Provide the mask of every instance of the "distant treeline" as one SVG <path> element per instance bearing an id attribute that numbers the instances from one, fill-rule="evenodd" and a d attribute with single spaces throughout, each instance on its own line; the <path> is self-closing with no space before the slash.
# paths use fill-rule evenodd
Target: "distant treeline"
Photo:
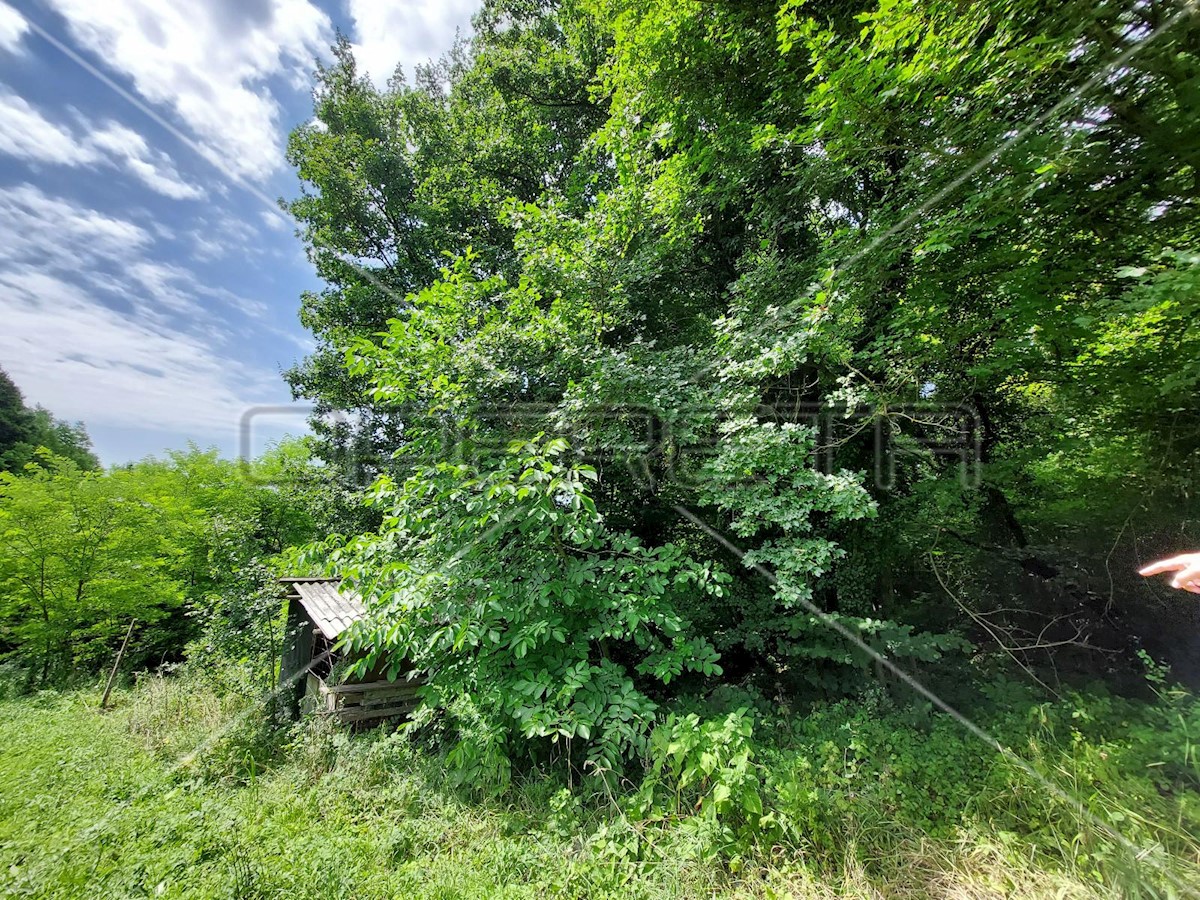
<path id="1" fill-rule="evenodd" d="M 34 461 L 38 448 L 46 448 L 56 455 L 67 458 L 83 469 L 96 469 L 100 463 L 92 451 L 91 440 L 82 421 L 71 423 L 58 419 L 48 410 L 41 406 L 28 407 L 20 390 L 4 370 L 0 368 L 0 471 L 18 471 L 27 464 Z"/>

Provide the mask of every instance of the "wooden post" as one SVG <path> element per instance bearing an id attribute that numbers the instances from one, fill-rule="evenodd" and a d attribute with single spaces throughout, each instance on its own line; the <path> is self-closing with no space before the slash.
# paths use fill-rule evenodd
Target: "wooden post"
<path id="1" fill-rule="evenodd" d="M 100 706 L 101 711 L 106 708 L 122 658 L 130 640 L 136 620 L 132 618 L 109 675 Z"/>

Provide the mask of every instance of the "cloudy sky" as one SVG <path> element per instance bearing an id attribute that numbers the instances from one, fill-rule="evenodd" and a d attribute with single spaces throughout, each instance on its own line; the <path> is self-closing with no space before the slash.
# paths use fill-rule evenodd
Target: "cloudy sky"
<path id="1" fill-rule="evenodd" d="M 283 156 L 287 132 L 311 117 L 310 84 L 315 58 L 326 57 L 336 29 L 349 35 L 372 78 L 382 84 L 398 64 L 406 71 L 449 47 L 458 28 L 467 33 L 475 0 L 0 0 L 0 362 L 32 403 L 40 403 L 62 418 L 85 421 L 103 462 L 120 463 L 193 441 L 234 454 L 240 446 L 240 423 L 249 416 L 255 448 L 283 433 L 303 431 L 303 409 L 292 406 L 280 374 L 313 346 L 297 320 L 298 297 L 318 284 L 291 225 L 271 201 L 297 193 L 297 183 Z"/>

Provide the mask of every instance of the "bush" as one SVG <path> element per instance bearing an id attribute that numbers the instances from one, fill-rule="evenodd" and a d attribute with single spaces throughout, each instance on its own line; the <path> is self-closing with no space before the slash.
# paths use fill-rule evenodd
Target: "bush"
<path id="1" fill-rule="evenodd" d="M 513 444 L 506 455 L 480 472 L 463 465 L 440 464 L 420 471 L 399 488 L 385 477 L 374 487 L 373 502 L 385 510 L 383 529 L 333 553 L 338 574 L 360 587 L 370 609 L 368 621 L 350 633 L 349 646 L 366 654 L 358 665 L 363 672 L 389 659 L 391 676 L 406 667 L 437 674 L 421 691 L 423 704 L 414 721 L 446 727 L 455 742 L 446 761 L 473 784 L 507 784 L 513 759 L 538 760 L 557 754 L 596 771 L 614 771 L 643 749 L 659 708 L 650 692 L 692 673 L 704 676 L 720 673 L 715 648 L 693 628 L 685 611 L 707 594 L 720 595 L 729 578 L 716 566 L 695 562 L 674 544 L 649 548 L 633 536 L 608 529 L 588 493 L 597 473 L 571 459 L 565 440 L 541 439 Z"/>
<path id="2" fill-rule="evenodd" d="M 709 855 L 738 852 L 774 835 L 774 813 L 764 814 L 763 796 L 764 772 L 754 760 L 756 750 L 753 742 L 754 724 L 746 709 L 739 709 L 720 719 L 702 721 L 697 714 L 671 715 L 651 735 L 647 762 L 650 769 L 630 805 L 639 819 L 667 823 L 684 819 L 704 834 Z"/>

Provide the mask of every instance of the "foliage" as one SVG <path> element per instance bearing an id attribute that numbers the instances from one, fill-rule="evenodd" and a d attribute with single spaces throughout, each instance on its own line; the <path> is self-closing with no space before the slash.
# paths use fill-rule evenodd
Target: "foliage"
<path id="1" fill-rule="evenodd" d="M 49 898 L 406 896 L 693 898 L 930 896 L 1091 897 L 1179 895 L 1195 883 L 1200 786 L 1195 760 L 1196 703 L 1177 695 L 1156 703 L 1131 702 L 1089 692 L 1047 706 L 1012 686 L 997 689 L 980 722 L 1044 772 L 1070 773 L 1092 793 L 1093 811 L 1145 848 L 1139 863 L 1110 836 L 1073 816 L 1040 786 L 942 716 L 891 707 L 883 697 L 823 706 L 809 715 L 757 722 L 740 713 L 696 720 L 678 715 L 656 733 L 656 764 L 642 788 L 596 793 L 551 774 L 518 780 L 501 802 L 465 797 L 450 783 L 440 763 L 402 735 L 383 730 L 354 736 L 321 722 L 307 723 L 265 756 L 255 736 L 256 707 L 214 696 L 196 680 L 152 678 L 117 695 L 116 710 L 98 716 L 92 695 L 47 693 L 3 702 L 0 713 L 0 856 L 7 896 Z M 758 818 L 748 787 L 756 791 L 771 822 L 759 829 L 737 825 Z M 715 785 L 730 785 L 728 805 L 717 805 Z"/>
<path id="2" fill-rule="evenodd" d="M 338 315 L 316 329 L 346 356 L 344 375 L 390 424 L 367 427 L 378 451 L 394 451 L 388 466 L 406 483 L 405 496 L 457 496 L 436 459 L 467 460 L 455 478 L 487 485 L 509 481 L 512 462 L 491 450 L 542 431 L 565 436 L 596 467 L 595 514 L 636 540 L 634 556 L 688 550 L 718 568 L 726 561 L 705 523 L 724 531 L 728 512 L 748 499 L 755 488 L 734 483 L 757 478 L 766 486 L 782 454 L 791 482 L 776 484 L 776 502 L 750 504 L 760 524 L 739 534 L 749 566 L 737 574 L 737 602 L 724 591 L 696 597 L 693 634 L 712 634 L 740 671 L 812 685 L 846 681 L 841 669 L 862 667 L 862 655 L 825 636 L 828 617 L 838 612 L 837 596 L 814 588 L 843 554 L 830 530 L 868 515 L 872 505 L 859 480 L 839 466 L 826 476 L 805 472 L 816 451 L 812 430 L 796 427 L 772 432 L 760 407 L 764 377 L 784 376 L 806 357 L 833 353 L 821 337 L 795 342 L 767 369 L 746 358 L 748 345 L 724 314 L 745 240 L 698 236 L 694 221 L 678 220 L 692 190 L 708 208 L 690 158 L 660 172 L 641 125 L 622 131 L 647 97 L 632 98 L 621 78 L 637 78 L 618 66 L 644 63 L 633 10 L 603 39 L 602 14 L 570 4 L 515 11 L 498 3 L 485 10 L 481 21 L 511 21 L 446 59 L 449 109 L 470 108 L 478 134 L 510 125 L 492 101 L 516 83 L 493 68 L 497 46 L 556 32 L 559 61 L 578 57 L 553 77 L 612 94 L 609 122 L 591 119 L 593 144 L 564 144 L 577 167 L 595 166 L 590 183 L 545 167 L 538 190 L 498 192 L 491 207 L 504 227 L 476 245 L 437 236 L 444 212 L 421 192 L 418 171 L 423 144 L 412 110 L 419 96 L 398 81 L 381 93 L 356 74 L 348 47 L 339 45 L 337 67 L 320 71 L 316 113 L 328 128 L 307 127 L 295 133 L 291 157 L 307 187 L 296 205 L 313 258 L 324 260 L 329 302 L 369 301 L 370 316 Z M 385 623 L 358 645 L 404 658 L 421 640 L 394 633 L 409 607 L 429 602 L 446 623 L 476 616 L 472 591 L 439 583 L 421 545 L 395 537 L 395 516 L 348 548 L 355 565 L 334 568 L 363 584 Z M 418 653 L 404 663 L 436 673 L 430 696 L 474 723 L 489 774 L 506 755 L 504 734 L 479 725 L 499 709 L 452 667 Z M 948 634 L 923 636 L 882 608 L 874 615 L 848 615 L 844 622 L 889 653 L 931 660 L 963 643 Z M 528 591 L 527 579 L 558 580 L 563 560 L 535 544 L 529 564 L 513 564 L 507 547 L 481 582 L 503 595 Z M 436 560 L 475 560 L 477 545 L 493 547 L 488 515 L 461 521 L 427 514 L 442 527 Z M 580 689 L 554 643 L 537 643 L 526 666 L 548 674 L 539 691 L 570 698 Z M 610 744 L 601 717 L 588 721 L 585 756 L 611 766 L 628 752 L 649 720 Z M 573 723 L 542 718 L 533 707 L 528 734 L 578 734 Z M 536 97 L 515 104 L 524 115 L 553 116 L 557 107 Z M 437 274 L 428 263 L 431 247 L 459 254 Z M 390 228 L 388 208 L 392 197 L 412 214 Z M 749 317 L 769 284 L 738 298 Z M 604 621 L 585 607 L 577 630 L 586 634 Z M 611 41 L 614 48 L 602 71 L 592 50 Z M 713 37 L 703 28 L 681 40 L 698 48 Z M 773 24 L 755 53 L 775 53 Z M 594 146 L 617 158 L 615 170 L 591 155 Z M 343 264 L 347 256 L 370 260 L 371 273 Z M 688 29 L 678 10 L 667 10 L 669 28 Z M 787 449 L 770 445 L 775 433 L 796 439 Z M 649 447 L 637 447 L 647 426 L 657 435 Z M 752 72 L 755 60 L 736 60 L 739 71 Z M 687 133 L 696 141 L 708 131 L 698 125 Z M 388 574 L 413 568 L 406 582 Z M 703 465 L 706 449 L 722 463 Z M 616 636 L 631 640 L 636 623 Z M 339 555 L 335 540 L 320 551 Z M 711 663 L 704 650 L 693 665 Z M 509 697 L 506 716 L 521 703 Z M 696 511 L 680 522 L 679 509 Z"/>
<path id="3" fill-rule="evenodd" d="M 184 592 L 178 565 L 185 552 L 185 531 L 189 523 L 185 508 L 153 482 L 140 483 L 127 472 L 108 474 L 81 471 L 73 462 L 46 455 L 22 477 L 0 472 L 0 581 L 5 644 L 38 669 L 41 683 L 79 668 L 97 668 L 109 643 L 134 619 L 152 627 L 182 605 Z"/>
<path id="4" fill-rule="evenodd" d="M 1138 638 L 1180 663 L 1189 655 L 1157 640 L 1172 610 L 1130 602 L 1134 587 L 1114 574 L 1191 522 L 1197 423 L 1188 401 L 1194 383 L 1195 165 L 1196 20 L 1181 3 L 885 2 L 663 3 L 593 0 L 583 3 L 487 2 L 475 35 L 436 66 L 380 92 L 357 74 L 348 44 L 318 76 L 317 124 L 297 130 L 290 150 L 305 190 L 294 206 L 329 289 L 304 307 L 322 348 L 292 383 L 330 408 L 371 411 L 358 431 L 375 470 L 406 478 L 418 465 L 421 435 L 441 434 L 440 453 L 501 446 L 543 431 L 567 437 L 601 475 L 592 495 L 605 519 L 652 547 L 673 543 L 734 573 L 727 596 L 705 598 L 692 617 L 720 650 L 727 673 L 794 689 L 855 690 L 866 658 L 838 625 L 889 658 L 930 665 L 971 652 L 1005 653 L 1052 679 L 1083 673 L 1130 673 Z M 1050 661 L 1045 647 L 1070 648 L 1071 659 Z"/>
<path id="5" fill-rule="evenodd" d="M 202 512 L 203 534 L 196 534 L 195 565 L 190 581 L 189 612 L 192 623 L 188 659 L 201 667 L 209 665 L 216 676 L 225 676 L 240 668 L 242 674 L 228 687 L 246 688 L 243 678 L 257 683 L 258 690 L 274 686 L 276 662 L 280 655 L 281 613 L 278 578 L 287 573 L 284 553 L 292 547 L 313 537 L 319 527 L 338 520 L 337 500 L 302 441 L 280 443 L 253 461 L 237 463 L 219 459 L 215 453 L 172 454 L 168 468 L 169 477 L 182 480 L 181 493 L 191 497 Z"/>
<path id="6" fill-rule="evenodd" d="M 739 709 L 720 719 L 702 720 L 697 714 L 671 715 L 653 731 L 647 755 L 652 767 L 629 805 L 640 820 L 665 820 L 679 818 L 699 829 L 704 844 L 712 854 L 730 853 L 761 842 L 769 842 L 775 835 L 775 815 L 763 809 L 764 772 L 754 758 L 756 753 L 753 741 L 754 721 L 746 709 Z"/>
<path id="7" fill-rule="evenodd" d="M 359 73 L 347 39 L 316 75 L 314 116 L 288 143 L 301 192 L 289 205 L 324 288 L 301 299 L 318 350 L 286 376 L 295 394 L 316 401 L 315 437 L 241 470 L 197 450 L 101 474 L 53 457 L 0 481 L 1 649 L 29 667 L 95 667 L 130 615 L 150 623 L 137 664 L 185 645 L 233 695 L 271 684 L 279 610 L 270 582 L 285 560 L 333 572 L 362 595 L 370 615 L 344 642 L 358 675 L 422 675 L 421 708 L 403 734 L 356 739 L 322 720 L 299 725 L 288 748 L 231 698 L 173 697 L 169 679 L 143 683 L 126 721 L 151 754 L 212 748 L 168 771 L 105 723 L 84 722 L 80 808 L 44 812 L 51 838 L 112 799 L 86 750 L 90 734 L 150 778 L 111 842 L 86 860 L 38 855 L 6 805 L 0 850 L 29 894 L 320 895 L 539 894 L 1173 896 L 1198 881 L 1197 703 L 1148 658 L 1194 666 L 1192 608 L 1136 583 L 1134 559 L 1181 541 L 1195 524 L 1197 230 L 1199 19 L 1183 0 L 1046 4 L 1023 0 L 751 0 L 487 0 L 472 33 L 441 61 L 379 89 Z M 68 744 L 64 699 L 42 696 L 11 707 L 24 719 L 0 748 L 30 742 L 32 780 L 59 784 L 29 710 L 50 710 L 49 742 Z M 906 697 L 885 662 L 916 673 L 1007 749 L 1000 754 L 961 720 Z M 0 447 L 34 426 L 15 387 L 0 379 Z M 507 807 L 453 793 L 433 766 L 469 787 L 505 786 Z M 229 837 L 232 808 L 251 820 L 245 845 Z M 12 753 L 0 762 L 32 805 Z M 294 824 L 315 809 L 333 823 Z"/>
<path id="8" fill-rule="evenodd" d="M 368 383 L 341 367 L 342 352 L 352 339 L 370 340 L 410 304 L 406 296 L 436 283 L 446 255 L 474 249 L 476 270 L 485 276 L 514 270 L 513 228 L 504 215 L 509 200 L 532 201 L 549 192 L 576 207 L 592 195 L 598 175 L 585 146 L 603 113 L 603 105 L 592 101 L 587 86 L 601 57 L 602 36 L 571 2 L 560 5 L 520 0 L 493 1 L 477 16 L 471 46 L 457 45 L 441 62 L 418 68 L 409 80 L 397 72 L 387 91 L 379 91 L 357 69 L 349 42 L 342 38 L 334 48 L 334 62 L 317 70 L 313 122 L 292 133 L 288 154 L 305 188 L 288 209 L 301 225 L 310 255 L 327 287 L 304 296 L 300 318 L 319 340 L 316 353 L 286 374 L 294 393 L 318 405 L 312 422 L 320 455 L 360 486 L 382 467 L 401 439 L 402 428 L 388 407 L 370 396 Z"/>
<path id="9" fill-rule="evenodd" d="M 109 471 L 86 471 L 45 451 L 22 474 L 0 473 L 0 649 L 18 659 L 40 683 L 93 673 L 107 660 L 132 619 L 137 622 L 127 662 L 134 668 L 181 659 L 188 640 L 199 637 L 191 656 L 248 665 L 267 683 L 273 678 L 279 603 L 272 560 L 285 549 L 311 538 L 316 526 L 301 476 L 309 458 L 299 445 L 283 445 L 245 467 L 196 448 Z"/>
<path id="10" fill-rule="evenodd" d="M 1164 845 L 1194 860 L 1195 805 L 1188 797 L 1196 790 L 1198 770 L 1190 736 L 1197 726 L 1195 700 L 1179 695 L 1160 704 L 1142 704 L 1100 694 L 1074 694 L 1057 703 L 1040 703 L 1025 689 L 1005 683 L 992 688 L 990 702 L 981 705 L 983 727 L 1014 753 L 1003 758 L 952 721 L 942 716 L 856 707 L 845 702 L 788 725 L 799 752 L 774 759 L 781 817 L 801 825 L 805 839 L 831 850 L 849 815 L 860 820 L 866 828 L 889 829 L 896 822 L 910 823 L 924 835 L 951 835 L 963 820 L 988 821 L 1005 832 L 1027 833 L 1043 853 L 1075 867 L 1086 880 L 1123 884 L 1128 894 L 1150 889 L 1137 881 L 1164 867 L 1161 855 L 1140 868 L 1132 857 L 1146 848 Z M 1180 799 L 1180 806 L 1168 812 L 1163 803 L 1169 797 Z M 1129 844 L 1112 838 L 1115 831 Z"/>
<path id="11" fill-rule="evenodd" d="M 45 448 L 55 455 L 68 458 L 82 469 L 95 469 L 100 465 L 91 448 L 91 441 L 82 423 L 69 423 L 58 419 L 42 406 L 28 408 L 19 389 L 6 373 L 0 368 L 0 471 L 19 472 L 26 464 L 35 461 L 38 448 Z"/>
<path id="12" fill-rule="evenodd" d="M 480 468 L 444 463 L 419 469 L 401 486 L 381 478 L 369 498 L 384 511 L 383 528 L 332 553 L 331 564 L 366 598 L 370 619 L 350 635 L 348 647 L 366 653 L 356 665 L 363 674 L 382 663 L 392 678 L 409 668 L 433 674 L 414 721 L 425 724 L 445 716 L 456 742 L 447 760 L 473 783 L 506 783 L 512 758 L 538 757 L 551 744 L 579 742 L 578 763 L 608 771 L 643 747 L 658 708 L 650 694 L 693 673 L 706 677 L 720 673 L 715 650 L 692 626 L 685 611 L 709 594 L 720 596 L 729 577 L 709 564 L 697 563 L 672 543 L 648 548 L 632 535 L 608 529 L 589 492 L 597 472 L 573 460 L 565 440 L 541 439 L 512 445 L 503 458 L 486 460 Z"/>
<path id="13" fill-rule="evenodd" d="M 845 553 L 835 542 L 819 534 L 818 521 L 828 530 L 833 525 L 874 515 L 875 508 L 858 479 L 844 472 L 830 475 L 814 470 L 811 464 L 816 432 L 793 423 L 759 423 L 749 420 L 736 420 L 724 426 L 725 440 L 704 472 L 704 499 L 730 515 L 729 532 L 742 539 L 765 535 L 769 538 L 741 557 L 745 566 L 758 571 L 769 571 L 775 609 L 755 619 L 741 640 L 751 649 L 766 649 L 784 660 L 825 660 L 866 667 L 875 661 L 858 643 L 888 658 L 914 657 L 926 661 L 938 659 L 943 651 L 962 649 L 963 641 L 954 634 L 914 634 L 911 626 L 840 612 L 825 612 L 814 603 L 816 585 Z M 809 668 L 810 678 L 820 683 L 820 670 Z"/>

